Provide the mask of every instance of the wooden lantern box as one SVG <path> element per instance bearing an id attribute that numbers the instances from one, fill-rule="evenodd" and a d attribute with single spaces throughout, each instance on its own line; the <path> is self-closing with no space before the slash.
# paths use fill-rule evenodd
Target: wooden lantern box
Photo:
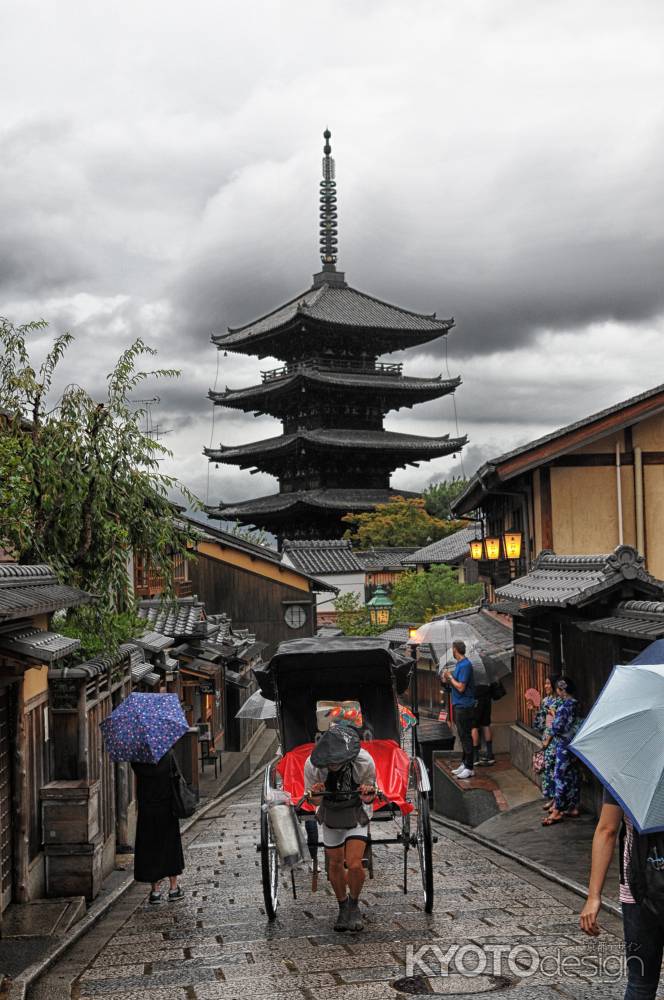
<path id="1" fill-rule="evenodd" d="M 61 897 L 84 896 L 91 902 L 101 890 L 102 881 L 103 838 L 100 833 L 91 843 L 70 845 L 66 844 L 53 844 L 45 846 L 45 861 L 46 895 L 50 897 Z"/>
<path id="2" fill-rule="evenodd" d="M 78 845 L 92 843 L 99 833 L 99 781 L 76 780 L 74 781 L 54 781 L 44 786 L 41 790 L 43 832 L 45 846 L 60 845 Z"/>

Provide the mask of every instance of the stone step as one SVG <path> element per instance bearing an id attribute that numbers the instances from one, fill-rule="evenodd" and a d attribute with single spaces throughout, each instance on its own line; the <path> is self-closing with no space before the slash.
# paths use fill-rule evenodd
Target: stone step
<path id="1" fill-rule="evenodd" d="M 3 939 L 34 937 L 64 937 L 71 927 L 86 914 L 86 902 L 83 896 L 55 899 L 41 899 L 21 904 L 11 904 L 3 914 L 2 935 Z"/>

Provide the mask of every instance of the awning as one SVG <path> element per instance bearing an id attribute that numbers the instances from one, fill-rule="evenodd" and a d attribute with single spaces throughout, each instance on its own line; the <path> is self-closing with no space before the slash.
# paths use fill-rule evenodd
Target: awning
<path id="1" fill-rule="evenodd" d="M 132 680 L 134 684 L 142 683 L 152 687 L 158 686 L 161 682 L 161 676 L 152 670 L 152 665 L 147 662 L 132 667 Z"/>
<path id="2" fill-rule="evenodd" d="M 226 683 L 242 689 L 245 689 L 251 686 L 253 678 L 245 674 L 242 674 L 227 668 L 225 672 L 225 679 Z"/>
<path id="3" fill-rule="evenodd" d="M 148 631 L 139 637 L 132 640 L 135 644 L 151 653 L 158 653 L 173 646 L 174 642 L 173 638 L 156 631 Z"/>
<path id="4" fill-rule="evenodd" d="M 71 654 L 80 647 L 82 641 L 55 633 L 30 627 L 25 627 L 0 634 L 0 652 L 22 657 L 46 664 L 52 663 Z"/>
<path id="5" fill-rule="evenodd" d="M 217 679 L 221 680 L 223 671 L 222 665 L 216 665 L 199 659 L 187 664 L 181 664 L 180 668 L 181 673 L 190 675 L 208 680 L 211 679 Z"/>

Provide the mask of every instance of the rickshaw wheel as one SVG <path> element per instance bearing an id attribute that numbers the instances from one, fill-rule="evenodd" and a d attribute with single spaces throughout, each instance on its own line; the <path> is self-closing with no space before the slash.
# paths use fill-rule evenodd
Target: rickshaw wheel
<path id="1" fill-rule="evenodd" d="M 417 817 L 417 843 L 424 894 L 425 912 L 430 914 L 433 910 L 433 901 L 434 895 L 433 876 L 432 841 L 428 798 L 427 793 L 418 790 Z"/>
<path id="2" fill-rule="evenodd" d="M 424 766 L 418 758 L 414 758 L 411 764 L 409 798 L 414 799 L 417 812 L 415 837 L 411 841 L 417 848 L 421 874 L 424 898 L 424 908 L 426 913 L 431 913 L 433 909 L 434 894 L 433 875 L 432 838 L 430 819 L 428 793 L 422 787 L 421 770 Z"/>
<path id="3" fill-rule="evenodd" d="M 262 808 L 266 800 L 266 790 L 269 785 L 270 777 L 270 766 L 267 767 L 261 800 L 260 829 L 260 845 L 263 895 L 268 919 L 271 921 L 275 919 L 278 905 L 279 873 L 279 858 L 276 846 L 272 834 L 268 811 Z"/>

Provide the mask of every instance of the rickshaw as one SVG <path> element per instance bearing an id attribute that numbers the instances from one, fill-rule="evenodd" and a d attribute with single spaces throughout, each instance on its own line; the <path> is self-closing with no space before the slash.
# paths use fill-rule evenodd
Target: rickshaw
<path id="1" fill-rule="evenodd" d="M 373 848 L 382 845 L 401 845 L 403 852 L 403 893 L 407 893 L 409 851 L 417 850 L 425 912 L 432 913 L 434 896 L 432 857 L 432 836 L 429 811 L 430 777 L 417 751 L 414 738 L 410 754 L 401 746 L 402 726 L 397 695 L 403 695 L 410 687 L 414 661 L 391 650 L 388 642 L 377 637 L 304 638 L 281 643 L 271 661 L 254 671 L 263 697 L 274 702 L 280 743 L 277 756 L 265 769 L 261 807 L 260 846 L 263 893 L 268 920 L 276 919 L 280 882 L 280 860 L 266 804 L 275 791 L 288 792 L 300 823 L 305 823 L 312 864 L 312 889 L 316 888 L 318 869 L 317 835 L 313 804 L 306 799 L 303 767 L 320 733 L 320 706 L 352 701 L 360 705 L 362 747 L 370 753 L 376 765 L 376 784 L 379 794 L 374 802 L 365 865 L 373 878 Z M 297 898 L 295 872 L 291 870 L 292 893 Z M 380 826 L 393 836 L 375 835 Z"/>

